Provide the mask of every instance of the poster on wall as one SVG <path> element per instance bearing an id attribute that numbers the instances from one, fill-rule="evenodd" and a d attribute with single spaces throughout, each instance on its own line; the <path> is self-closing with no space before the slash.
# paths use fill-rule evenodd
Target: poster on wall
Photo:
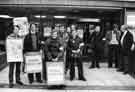
<path id="1" fill-rule="evenodd" d="M 27 17 L 16 17 L 18 18 L 14 18 L 13 21 L 14 25 L 18 25 L 20 29 L 19 30 L 19 34 L 20 36 L 24 36 L 28 34 L 29 30 L 29 25 Z"/>
<path id="2" fill-rule="evenodd" d="M 65 79 L 64 74 L 64 62 L 47 62 L 47 81 L 48 85 L 57 85 L 64 84 Z"/>
<path id="3" fill-rule="evenodd" d="M 8 38 L 6 41 L 6 45 L 7 55 L 7 62 L 23 62 L 23 39 L 19 38 L 21 39 Z"/>
<path id="4" fill-rule="evenodd" d="M 27 73 L 31 73 L 42 72 L 42 54 L 39 52 L 29 52 L 25 54 L 25 72 Z"/>

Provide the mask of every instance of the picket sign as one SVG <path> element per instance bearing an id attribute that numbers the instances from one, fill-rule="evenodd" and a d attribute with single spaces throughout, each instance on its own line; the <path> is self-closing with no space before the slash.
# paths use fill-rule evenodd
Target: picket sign
<path id="1" fill-rule="evenodd" d="M 27 73 L 31 73 L 42 72 L 42 54 L 39 52 L 29 52 L 24 55 L 25 59 L 25 72 Z"/>

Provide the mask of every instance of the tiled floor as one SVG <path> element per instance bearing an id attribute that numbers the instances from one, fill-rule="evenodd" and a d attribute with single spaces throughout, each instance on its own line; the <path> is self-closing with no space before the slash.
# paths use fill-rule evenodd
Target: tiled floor
<path id="1" fill-rule="evenodd" d="M 130 90 L 135 90 L 135 79 L 128 75 L 123 75 L 122 72 L 116 72 L 116 69 L 114 68 L 107 68 L 107 64 L 106 63 L 102 63 L 100 64 L 101 68 L 100 69 L 94 68 L 96 69 L 88 69 L 89 65 L 89 63 L 84 63 L 84 74 L 87 81 L 81 81 L 77 80 L 77 76 L 76 79 L 72 81 L 69 81 L 69 71 L 66 76 L 66 80 L 65 83 L 67 87 L 65 88 L 66 90 L 66 92 L 79 92 L 77 89 L 82 90 L 86 90 L 81 92 L 99 92 L 97 91 L 100 90 L 104 90 L 106 91 L 99 91 L 100 92 L 109 92 L 107 90 L 111 91 L 112 92 L 122 92 L 124 91 L 120 91 L 121 90 L 125 90 L 124 92 L 125 92 Z M 26 88 L 26 86 L 21 88 L 21 87 L 16 86 L 15 88 L 17 88 L 15 92 L 20 92 L 19 89 L 26 90 L 24 89 L 28 89 L 29 90 L 34 88 L 34 90 L 40 89 L 39 90 L 38 92 L 42 92 L 43 89 L 47 90 L 44 88 L 46 84 L 43 83 L 43 84 L 34 83 L 32 86 L 28 84 L 27 75 L 22 73 L 21 76 L 22 81 L 28 86 Z M 8 88 L 8 67 L 5 68 L 5 69 L 0 72 L 0 87 Z M 65 92 L 64 90 L 62 91 L 57 91 L 60 92 Z M 6 89 L 1 89 L 4 90 L 0 92 L 2 92 Z M 113 90 L 117 90 L 118 89 L 119 91 L 115 91 Z M 72 91 L 70 90 L 74 89 L 74 91 Z M 57 92 L 56 90 L 53 92 Z M 34 91 L 33 91 L 31 92 L 36 92 Z M 76 74 L 77 75 L 77 71 Z M 68 89 L 69 91 L 67 91 Z M 46 92 L 45 90 L 44 92 Z M 135 91 L 131 91 L 133 92 Z M 3 85 L 5 86 L 2 86 Z"/>

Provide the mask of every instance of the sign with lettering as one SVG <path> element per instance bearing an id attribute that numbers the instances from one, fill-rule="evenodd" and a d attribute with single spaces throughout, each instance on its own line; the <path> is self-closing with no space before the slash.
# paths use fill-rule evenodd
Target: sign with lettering
<path id="1" fill-rule="evenodd" d="M 14 18 L 13 21 L 14 25 L 18 25 L 19 27 L 19 34 L 20 36 L 24 36 L 28 34 L 29 32 L 29 26 L 27 17 L 16 17 L 18 18 Z"/>
<path id="2" fill-rule="evenodd" d="M 48 85 L 55 85 L 64 84 L 65 79 L 64 72 L 64 62 L 47 62 L 47 81 Z"/>
<path id="3" fill-rule="evenodd" d="M 23 39 L 19 38 L 21 39 L 17 38 L 17 39 L 12 38 L 8 38 L 6 41 L 6 45 L 7 57 L 7 62 L 23 62 Z"/>
<path id="4" fill-rule="evenodd" d="M 31 73 L 42 72 L 42 56 L 40 52 L 29 52 L 25 54 L 25 72 L 27 73 Z"/>

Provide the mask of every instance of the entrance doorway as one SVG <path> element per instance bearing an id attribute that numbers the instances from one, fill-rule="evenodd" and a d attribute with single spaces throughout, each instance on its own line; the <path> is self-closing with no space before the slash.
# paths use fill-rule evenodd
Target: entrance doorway
<path id="1" fill-rule="evenodd" d="M 59 7 L 48 7 L 50 8 L 45 7 L 41 8 L 42 7 L 12 7 L 14 8 L 7 7 L 4 7 L 0 8 L 0 14 L 3 15 L 7 14 L 12 17 L 24 17 L 24 16 L 28 17 L 29 22 L 32 23 L 36 23 L 38 28 L 38 32 L 44 36 L 44 30 L 47 28 L 56 28 L 62 31 L 73 24 L 76 24 L 79 28 L 83 29 L 83 32 L 87 34 L 82 35 L 86 38 L 82 39 L 87 42 L 87 37 L 88 37 L 87 33 L 89 32 L 89 26 L 91 25 L 100 26 L 101 34 L 102 34 L 102 38 L 104 38 L 106 33 L 108 30 L 112 30 L 112 25 L 115 24 L 119 25 L 119 28 L 121 24 L 122 25 L 124 20 L 123 9 L 110 9 L 104 8 L 106 9 L 89 8 L 85 8 L 77 7 L 79 8 Z M 87 89 L 91 87 L 99 89 L 101 88 L 103 89 L 106 87 L 110 87 L 110 89 L 128 89 L 130 85 L 131 86 L 135 86 L 135 81 L 131 76 L 127 75 L 123 75 L 123 74 L 115 71 L 117 70 L 113 68 L 111 69 L 106 68 L 106 63 L 101 63 L 101 68 L 99 69 L 88 69 L 89 65 L 89 62 L 84 62 L 84 74 L 87 80 L 86 82 L 78 81 L 77 80 L 73 81 L 69 81 L 69 75 L 66 76 L 66 83 L 69 88 L 77 87 L 78 86 L 83 87 L 81 86 L 86 86 Z M 4 40 L 5 42 L 5 38 L 12 32 L 12 27 L 10 27 L 10 24 L 12 24 L 12 19 L 1 18 L 0 21 L 2 25 L 1 27 L 0 25 L 1 32 L 0 34 L 2 38 L 0 38 L 0 40 Z M 4 70 L 0 71 L 0 84 L 7 85 L 8 83 L 8 68 L 7 66 Z M 103 62 L 107 57 L 107 49 L 105 44 L 103 40 L 102 44 Z M 28 87 L 33 87 L 33 86 L 29 86 L 26 74 L 22 74 L 22 78 L 24 83 L 26 83 Z M 89 61 L 88 57 L 86 52 L 84 50 L 83 54 L 84 58 L 83 60 L 85 61 Z M 34 87 L 44 88 L 44 83 L 39 87 L 40 84 L 35 83 L 36 87 L 35 85 Z M 3 34 L 5 35 L 1 35 L 1 33 Z"/>

